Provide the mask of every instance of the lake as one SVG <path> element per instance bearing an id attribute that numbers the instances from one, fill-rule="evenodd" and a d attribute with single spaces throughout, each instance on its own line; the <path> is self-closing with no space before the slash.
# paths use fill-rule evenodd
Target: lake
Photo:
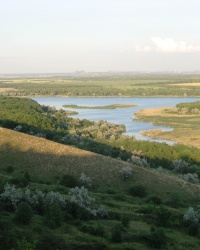
<path id="1" fill-rule="evenodd" d="M 87 119 L 93 121 L 105 120 L 117 124 L 124 124 L 126 127 L 126 135 L 134 135 L 138 139 L 153 141 L 164 142 L 172 144 L 175 143 L 170 141 L 158 139 L 154 139 L 140 134 L 141 130 L 149 130 L 153 129 L 172 130 L 170 127 L 156 126 L 151 123 L 147 122 L 141 122 L 135 119 L 133 114 L 141 109 L 150 108 L 165 107 L 174 106 L 181 102 L 185 102 L 200 101 L 200 98 L 185 98 L 187 97 L 180 98 L 176 98 L 164 97 L 160 98 L 156 97 L 135 98 L 120 98 L 115 97 L 107 98 L 84 98 L 52 97 L 36 97 L 32 98 L 32 99 L 43 105 L 53 106 L 57 109 L 63 108 L 62 105 L 67 104 L 74 104 L 84 106 L 102 106 L 114 104 L 134 104 L 138 105 L 137 107 L 121 108 L 108 110 L 98 109 L 73 109 L 67 108 L 67 110 L 74 110 L 78 112 L 78 115 L 73 115 L 72 117 L 76 117 L 82 119 Z"/>

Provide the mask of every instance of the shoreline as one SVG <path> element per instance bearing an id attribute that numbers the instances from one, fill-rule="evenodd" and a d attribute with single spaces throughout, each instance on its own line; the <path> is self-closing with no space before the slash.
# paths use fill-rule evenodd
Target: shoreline
<path id="1" fill-rule="evenodd" d="M 200 117 L 200 116 L 196 115 L 187 115 L 171 114 L 165 113 L 162 111 L 173 107 L 164 107 L 162 108 L 157 108 L 143 109 L 135 113 L 136 118 L 144 122 L 150 122 L 156 125 L 164 126 L 172 128 L 172 130 L 166 131 L 167 130 L 157 129 L 145 130 L 140 132 L 141 135 L 147 136 L 155 139 L 168 140 L 174 141 L 188 146 L 193 146 L 199 148 L 200 148 L 200 127 L 192 125 L 190 122 L 191 119 L 199 121 Z"/>
<path id="2" fill-rule="evenodd" d="M 181 98 L 185 99 L 190 98 L 200 98 L 200 96 L 73 96 L 57 95 L 41 95 L 21 96 L 15 95 L 17 96 L 10 96 L 8 97 L 13 97 L 30 98 L 62 98 Z M 4 96 L 5 95 L 1 95 L 0 93 L 0 96 Z M 3 93 L 2 91 L 1 93 Z"/>

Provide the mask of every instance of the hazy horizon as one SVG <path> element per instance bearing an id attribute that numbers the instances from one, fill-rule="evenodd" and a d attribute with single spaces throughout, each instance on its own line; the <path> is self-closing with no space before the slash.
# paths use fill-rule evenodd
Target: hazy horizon
<path id="1" fill-rule="evenodd" d="M 187 72 L 200 70 L 200 36 L 198 29 L 200 22 L 199 14 L 200 6 L 200 1 L 196 0 L 114 0 L 46 0 L 41 1 L 37 0 L 9 0 L 0 2 L 0 74 L 28 74 L 69 73 L 77 71 L 96 72 L 106 72 L 110 71 L 123 72 Z"/>

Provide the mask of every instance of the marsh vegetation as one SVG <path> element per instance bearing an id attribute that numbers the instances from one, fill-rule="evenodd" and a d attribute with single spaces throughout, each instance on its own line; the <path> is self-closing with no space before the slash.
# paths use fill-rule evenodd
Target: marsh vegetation
<path id="1" fill-rule="evenodd" d="M 153 122 L 155 124 L 168 126 L 174 129 L 171 131 L 154 130 L 148 131 L 142 131 L 142 134 L 154 137 L 168 139 L 185 144 L 186 145 L 190 145 L 200 148 L 200 113 L 199 102 L 193 102 L 191 103 L 181 103 L 176 105 L 176 107 L 164 108 L 150 109 L 146 109 L 142 110 L 135 114 L 137 118 L 143 121 Z"/>

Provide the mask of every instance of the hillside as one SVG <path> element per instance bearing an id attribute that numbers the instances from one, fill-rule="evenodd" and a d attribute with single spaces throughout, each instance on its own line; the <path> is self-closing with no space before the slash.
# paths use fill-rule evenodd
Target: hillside
<path id="1" fill-rule="evenodd" d="M 101 249 L 121 250 L 128 249 L 146 250 L 151 249 L 166 249 L 195 250 L 199 249 L 199 223 L 195 224 L 191 220 L 184 222 L 183 215 L 187 212 L 189 207 L 193 207 L 196 215 L 196 206 L 199 199 L 199 186 L 185 181 L 172 174 L 161 173 L 155 170 L 138 166 L 122 161 L 47 140 L 26 134 L 3 128 L 0 128 L 0 185 L 2 198 L 0 198 L 0 227 L 1 231 L 0 238 L 0 250 L 50 250 Z M 89 191 L 81 189 L 79 177 L 83 173 L 92 179 L 92 186 L 88 186 Z M 131 168 L 133 172 L 129 179 L 125 180 L 119 171 L 125 167 Z M 10 183 L 12 189 L 3 192 L 6 182 Z M 62 181 L 64 176 L 70 177 L 66 183 Z M 72 188 L 71 184 L 77 185 L 76 190 Z M 13 201 L 17 204 L 17 208 L 12 205 Z M 11 201 L 7 195 L 11 192 Z M 70 182 L 75 179 L 76 184 Z M 54 203 L 47 203 L 53 199 Z M 81 204 L 85 199 L 85 205 Z M 59 204 L 64 204 L 62 208 Z M 96 211 L 101 211 L 99 215 Z"/>
<path id="2" fill-rule="evenodd" d="M 122 161 L 107 157 L 87 151 L 78 149 L 74 147 L 60 144 L 41 138 L 17 132 L 4 128 L 0 128 L 0 169 L 4 168 L 8 165 L 12 165 L 15 166 L 15 174 L 22 171 L 27 171 L 37 178 L 41 175 L 43 180 L 48 181 L 53 181 L 56 176 L 61 176 L 65 174 L 71 174 L 79 177 L 82 172 L 91 177 L 96 183 L 106 185 L 116 184 L 120 182 L 121 185 L 126 185 L 125 181 L 121 181 L 119 171 L 124 167 L 131 166 L 134 170 L 134 175 L 133 179 L 134 183 L 141 183 L 149 188 L 147 189 L 165 196 L 168 192 L 182 193 L 188 195 L 196 195 L 199 191 L 199 187 L 186 182 L 175 176 L 171 176 L 153 171 L 149 169 L 139 167 Z"/>

